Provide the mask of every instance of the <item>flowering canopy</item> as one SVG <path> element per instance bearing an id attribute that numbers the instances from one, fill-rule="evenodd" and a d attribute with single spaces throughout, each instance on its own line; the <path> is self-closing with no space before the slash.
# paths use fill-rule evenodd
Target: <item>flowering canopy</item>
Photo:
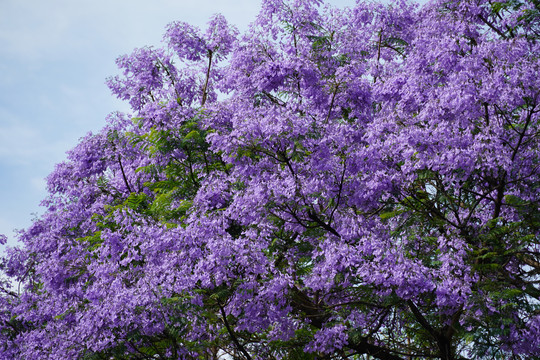
<path id="1" fill-rule="evenodd" d="M 0 283 L 0 354 L 3 359 L 208 359 L 227 358 L 244 359 L 540 359 L 540 40 L 540 2 L 536 0 L 435 0 L 422 7 L 402 0 L 388 5 L 359 2 L 354 8 L 337 9 L 317 0 L 263 0 L 260 15 L 242 35 L 220 15 L 212 17 L 205 32 L 183 22 L 168 25 L 163 48 L 142 48 L 116 60 L 124 75 L 107 80 L 113 94 L 130 103 L 133 114 L 113 114 L 103 131 L 85 136 L 48 178 L 49 197 L 42 202 L 47 211 L 20 235 L 21 247 L 9 250 L 1 265 L 7 278 Z"/>

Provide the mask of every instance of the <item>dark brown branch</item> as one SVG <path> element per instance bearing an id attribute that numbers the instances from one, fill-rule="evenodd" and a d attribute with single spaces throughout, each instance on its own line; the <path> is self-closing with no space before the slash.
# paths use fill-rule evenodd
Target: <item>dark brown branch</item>
<path id="1" fill-rule="evenodd" d="M 498 29 L 488 20 L 481 15 L 478 15 L 479 19 L 483 22 L 494 31 L 504 39 L 507 39 L 507 37 L 502 31 Z"/>
<path id="2" fill-rule="evenodd" d="M 499 184 L 497 187 L 497 193 L 495 201 L 495 206 L 492 218 L 495 219 L 499 217 L 501 211 L 503 199 L 504 199 L 504 194 L 506 183 L 505 184 L 506 174 L 506 170 L 505 172 L 504 170 L 499 179 Z"/>
<path id="3" fill-rule="evenodd" d="M 174 91 L 177 97 L 176 100 L 178 104 L 178 105 L 183 106 L 183 105 L 182 99 L 176 88 L 176 82 L 175 78 L 167 66 L 164 65 L 162 61 L 158 59 L 158 62 L 167 74 L 169 77 L 173 86 Z"/>
<path id="4" fill-rule="evenodd" d="M 337 209 L 338 208 L 341 201 L 344 180 L 346 169 L 346 164 L 344 160 L 343 166 L 343 170 L 341 176 L 337 198 L 336 204 L 332 210 L 329 219 L 329 224 L 331 224 L 333 219 L 334 214 Z"/>
<path id="5" fill-rule="evenodd" d="M 339 85 L 341 84 L 336 84 L 332 95 L 331 102 L 329 107 L 327 116 L 325 120 L 325 124 L 326 123 L 328 122 L 331 115 L 332 110 L 334 106 L 335 98 L 339 89 Z"/>
<path id="6" fill-rule="evenodd" d="M 446 222 L 454 227 L 458 229 L 461 227 L 457 224 L 447 218 L 441 211 L 436 208 L 432 202 L 428 201 L 423 201 L 419 198 L 413 194 L 409 194 L 412 198 L 422 205 L 425 210 L 423 212 L 429 216 L 438 218 Z M 411 201 L 404 198 L 403 201 L 407 203 L 406 205 L 418 211 L 422 211 L 422 209 L 415 206 Z"/>
<path id="7" fill-rule="evenodd" d="M 321 306 L 314 303 L 311 298 L 299 289 L 296 286 L 291 289 L 292 294 L 292 298 L 291 305 L 296 309 L 303 313 L 306 318 L 309 319 L 312 325 L 318 328 L 322 328 L 325 322 L 329 319 L 329 315 L 325 313 Z"/>
<path id="8" fill-rule="evenodd" d="M 382 360 L 403 360 L 405 359 L 394 354 L 389 350 L 379 346 L 368 343 L 367 339 L 363 338 L 360 342 L 349 343 L 348 347 L 351 349 L 356 351 L 361 354 L 365 354 L 376 358 Z"/>
<path id="9" fill-rule="evenodd" d="M 379 63 L 381 55 L 381 51 L 382 37 L 382 28 L 379 33 L 379 37 L 377 47 L 377 64 Z"/>
<path id="10" fill-rule="evenodd" d="M 124 181 L 127 188 L 130 193 L 133 193 L 132 189 L 129 184 L 127 178 L 122 164 L 120 154 L 118 157 L 118 161 L 119 165 L 122 175 Z"/>
<path id="11" fill-rule="evenodd" d="M 286 106 L 286 103 L 277 97 L 273 95 L 266 91 L 263 91 L 262 94 L 263 94 L 273 103 L 280 106 Z"/>
<path id="12" fill-rule="evenodd" d="M 392 50 L 396 52 L 404 59 L 406 58 L 405 54 L 403 52 L 396 48 L 388 44 L 384 44 L 383 46 Z"/>
<path id="13" fill-rule="evenodd" d="M 499 184 L 497 188 L 497 194 L 494 211 L 493 218 L 495 219 L 499 217 L 502 205 L 506 183 L 507 171 L 502 171 L 504 172 L 500 175 Z M 525 123 L 524 128 L 519 137 L 518 142 L 513 150 L 511 158 L 511 162 L 514 162 L 515 159 L 521 146 L 529 125 L 531 121 L 532 117 L 532 110 L 528 115 Z"/>
<path id="14" fill-rule="evenodd" d="M 451 320 L 444 333 L 444 335 L 447 339 L 451 339 L 455 333 L 456 332 L 456 328 L 455 327 L 461 317 L 463 313 L 463 308 L 462 306 L 459 310 L 454 313 Z"/>
<path id="15" fill-rule="evenodd" d="M 208 57 L 209 61 L 206 76 L 205 83 L 203 87 L 203 92 L 201 102 L 201 106 L 202 108 L 205 104 L 207 99 L 207 91 L 210 75 L 211 67 L 212 63 L 213 53 L 211 50 L 208 50 Z"/>
<path id="16" fill-rule="evenodd" d="M 314 211 L 310 210 L 308 212 L 308 217 L 319 225 L 324 229 L 334 235 L 340 238 L 340 234 L 333 228 L 328 224 L 321 220 Z"/>
<path id="17" fill-rule="evenodd" d="M 433 328 L 421 313 L 412 300 L 408 300 L 407 303 L 411 311 L 416 319 L 424 329 L 426 329 L 434 339 L 438 339 L 441 335 L 438 331 Z"/>
<path id="18" fill-rule="evenodd" d="M 237 348 L 248 360 L 252 360 L 252 358 L 245 348 L 239 341 L 229 323 L 223 306 L 218 302 L 218 306 L 220 310 L 222 317 L 223 322 L 231 339 Z"/>
<path id="19" fill-rule="evenodd" d="M 440 352 L 441 359 L 446 360 L 450 360 L 454 359 L 451 344 L 451 335 L 453 335 L 453 329 L 448 329 L 446 333 L 443 333 L 435 329 L 431 326 L 427 320 L 416 306 L 413 301 L 409 300 L 407 302 L 408 306 L 413 314 L 415 318 L 422 327 L 427 330 L 430 335 L 436 342 L 438 348 Z M 445 336 L 450 334 L 450 337 Z"/>
<path id="20" fill-rule="evenodd" d="M 323 327 L 324 323 L 329 319 L 329 314 L 325 312 L 322 306 L 314 303 L 312 299 L 299 289 L 296 287 L 291 288 L 292 296 L 291 305 L 297 310 L 304 314 L 310 320 L 312 325 L 319 329 Z M 347 347 L 352 350 L 356 351 L 360 354 L 366 354 L 381 360 L 403 360 L 405 359 L 397 355 L 390 350 L 380 346 L 368 343 L 367 338 L 363 337 L 356 339 L 350 337 Z"/>
<path id="21" fill-rule="evenodd" d="M 532 267 L 537 271 L 539 271 L 540 269 L 540 262 L 537 261 L 529 255 L 527 254 L 523 254 L 519 255 L 519 253 L 517 257 L 521 260 L 526 264 Z"/>
<path id="22" fill-rule="evenodd" d="M 0 286 L 0 291 L 4 293 L 13 297 L 18 298 L 19 296 L 18 294 L 13 291 L 7 289 L 2 286 Z"/>

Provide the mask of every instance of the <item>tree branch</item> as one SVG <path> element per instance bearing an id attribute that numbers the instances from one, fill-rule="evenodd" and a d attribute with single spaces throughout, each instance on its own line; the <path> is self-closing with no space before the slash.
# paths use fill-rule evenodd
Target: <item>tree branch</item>
<path id="1" fill-rule="evenodd" d="M 217 304 L 220 310 L 222 317 L 223 322 L 231 339 L 240 352 L 249 360 L 252 360 L 252 358 L 245 348 L 239 341 L 229 323 L 223 306 L 218 301 Z"/>
<path id="2" fill-rule="evenodd" d="M 211 68 L 212 63 L 213 53 L 211 50 L 208 50 L 208 58 L 209 60 L 206 75 L 205 83 L 203 87 L 203 92 L 201 102 L 201 106 L 202 108 L 205 104 L 207 99 L 207 89 L 209 81 Z"/>
<path id="3" fill-rule="evenodd" d="M 133 191 L 128 182 L 123 166 L 121 161 L 121 157 L 122 156 L 118 155 L 118 161 L 123 178 L 124 181 L 127 188 L 130 193 L 133 193 Z"/>
<path id="4" fill-rule="evenodd" d="M 309 210 L 308 213 L 308 217 L 319 225 L 324 229 L 329 232 L 338 237 L 341 237 L 339 233 L 333 228 L 320 219 L 317 215 L 313 210 Z"/>

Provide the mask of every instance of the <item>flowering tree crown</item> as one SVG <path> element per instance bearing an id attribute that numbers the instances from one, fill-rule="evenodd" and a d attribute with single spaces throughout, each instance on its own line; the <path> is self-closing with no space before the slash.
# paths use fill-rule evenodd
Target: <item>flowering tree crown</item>
<path id="1" fill-rule="evenodd" d="M 141 48 L 116 60 L 123 74 L 107 80 L 113 94 L 130 103 L 132 114 L 111 114 L 107 127 L 82 139 L 48 178 L 49 197 L 43 201 L 46 212 L 20 235 L 21 247 L 9 250 L 1 265 L 9 279 L 0 283 L 0 358 L 9 359 L 218 359 L 357 359 L 540 359 L 540 143 L 540 2 L 536 0 L 435 0 L 422 7 L 402 0 L 388 5 L 358 2 L 354 8 L 338 9 L 318 0 L 263 0 L 259 16 L 242 35 L 219 14 L 213 17 L 204 31 L 182 22 L 168 25 L 163 48 Z"/>

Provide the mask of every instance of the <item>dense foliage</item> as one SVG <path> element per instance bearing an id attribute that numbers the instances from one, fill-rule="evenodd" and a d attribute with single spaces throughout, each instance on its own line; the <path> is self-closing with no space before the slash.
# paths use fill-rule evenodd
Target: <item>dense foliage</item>
<path id="1" fill-rule="evenodd" d="M 140 48 L 116 61 L 124 75 L 107 80 L 113 93 L 130 104 L 133 114 L 113 114 L 103 131 L 85 136 L 48 178 L 49 197 L 42 202 L 47 211 L 20 235 L 21 247 L 9 250 L 1 265 L 6 276 L 0 285 L 0 354 L 3 359 L 213 359 L 378 359 L 540 359 L 540 2 L 536 0 L 436 0 L 422 7 L 403 1 L 387 5 L 360 2 L 352 9 L 336 9 L 317 0 L 263 0 L 260 15 L 243 35 L 218 15 L 211 19 L 205 32 L 182 22 L 168 25 L 163 48 Z"/>

